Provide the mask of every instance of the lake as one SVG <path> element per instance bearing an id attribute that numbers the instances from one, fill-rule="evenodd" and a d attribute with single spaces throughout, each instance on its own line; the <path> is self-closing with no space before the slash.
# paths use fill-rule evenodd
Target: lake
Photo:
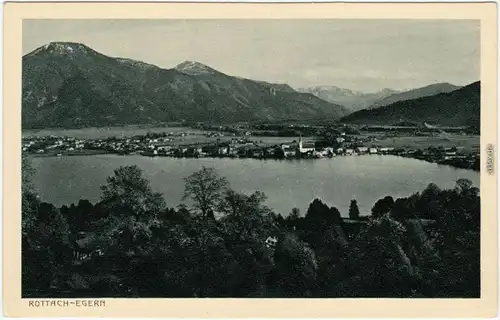
<path id="1" fill-rule="evenodd" d="M 392 156 L 373 155 L 338 157 L 332 159 L 274 160 L 216 158 L 185 159 L 162 157 L 152 158 L 140 156 L 95 155 L 94 156 L 46 157 L 32 158 L 32 165 L 36 172 L 34 179 L 34 184 L 42 200 L 60 206 L 64 204 L 68 205 L 83 198 L 96 203 L 100 196 L 99 186 L 105 183 L 106 178 L 119 166 L 136 164 L 142 169 L 146 178 L 150 180 L 153 188 L 165 195 L 168 206 L 172 207 L 180 204 L 184 186 L 183 178 L 204 166 L 215 168 L 219 173 L 227 178 L 233 189 L 239 192 L 250 193 L 257 190 L 264 192 L 268 197 L 266 204 L 277 212 L 286 215 L 296 206 L 304 215 L 309 204 L 315 198 L 320 198 L 330 206 L 335 206 L 340 210 L 343 216 L 347 216 L 351 198 L 357 200 L 361 214 L 368 214 L 376 201 L 384 196 L 403 197 L 422 190 L 432 181 L 442 188 L 452 188 L 458 178 L 470 179 L 479 188 L 480 174 L 477 172 L 453 168 L 417 160 Z"/>

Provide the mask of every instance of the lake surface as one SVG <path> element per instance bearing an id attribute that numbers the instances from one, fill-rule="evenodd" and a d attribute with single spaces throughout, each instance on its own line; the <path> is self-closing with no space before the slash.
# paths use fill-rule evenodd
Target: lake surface
<path id="1" fill-rule="evenodd" d="M 403 197 L 423 190 L 431 181 L 442 188 L 452 188 L 458 178 L 468 178 L 479 188 L 480 173 L 444 166 L 418 160 L 391 156 L 374 155 L 337 157 L 332 159 L 298 160 L 216 159 L 209 158 L 191 159 L 183 159 L 163 157 L 155 158 L 138 156 L 96 155 L 98 156 L 41 157 L 32 159 L 32 165 L 36 172 L 34 179 L 35 187 L 40 194 L 41 200 L 53 203 L 57 206 L 68 205 L 83 198 L 95 202 L 99 199 L 101 193 L 99 188 L 118 166 L 137 164 L 143 171 L 145 177 L 151 181 L 152 186 L 155 190 L 164 194 L 168 207 L 179 206 L 184 187 L 183 178 L 204 166 L 213 167 L 230 182 L 232 188 L 239 192 L 250 193 L 257 190 L 262 191 L 268 196 L 266 204 L 277 212 L 286 215 L 296 206 L 304 215 L 309 204 L 315 198 L 320 198 L 330 206 L 335 206 L 340 210 L 343 216 L 347 216 L 351 199 L 357 199 L 361 214 L 368 214 L 376 201 L 384 196 Z"/>

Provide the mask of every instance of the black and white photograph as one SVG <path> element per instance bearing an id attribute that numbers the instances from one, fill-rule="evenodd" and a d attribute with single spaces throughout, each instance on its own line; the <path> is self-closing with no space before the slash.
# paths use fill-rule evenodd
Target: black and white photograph
<path id="1" fill-rule="evenodd" d="M 481 298 L 481 217 L 480 174 L 485 168 L 481 159 L 481 21 L 477 19 L 25 19 L 22 23 L 22 204 L 21 289 L 23 298 L 466 298 Z"/>

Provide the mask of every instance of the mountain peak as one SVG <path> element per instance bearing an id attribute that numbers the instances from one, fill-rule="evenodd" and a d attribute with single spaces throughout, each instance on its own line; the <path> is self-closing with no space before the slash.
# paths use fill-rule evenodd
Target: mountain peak
<path id="1" fill-rule="evenodd" d="M 78 53 L 88 53 L 94 51 L 87 46 L 80 43 L 70 42 L 51 42 L 47 44 L 36 49 L 27 55 L 33 55 L 43 53 L 48 53 L 64 55 L 72 55 Z"/>
<path id="2" fill-rule="evenodd" d="M 380 90 L 379 93 L 386 94 L 392 94 L 397 93 L 400 91 L 388 88 L 384 88 Z"/>
<path id="3" fill-rule="evenodd" d="M 442 82 L 440 83 L 436 83 L 426 86 L 429 88 L 447 88 L 456 89 L 460 88 L 460 87 L 450 83 L 446 82 Z"/>
<path id="4" fill-rule="evenodd" d="M 285 85 L 264 83 L 248 79 L 242 80 L 220 72 L 198 62 L 186 61 L 182 63 L 175 69 L 165 69 L 134 60 L 107 56 L 85 46 L 76 43 L 56 42 L 47 44 L 22 60 L 22 113 L 23 128 L 76 127 L 93 127 L 135 124 L 154 124 L 179 120 L 210 122 L 221 124 L 239 122 L 326 118 L 336 120 L 347 113 L 342 106 L 329 103 L 310 95 L 299 94 Z"/>
<path id="5" fill-rule="evenodd" d="M 186 74 L 193 75 L 208 74 L 212 74 L 217 73 L 215 72 L 217 71 L 210 67 L 199 62 L 193 61 L 184 61 L 175 67 L 176 70 Z"/>

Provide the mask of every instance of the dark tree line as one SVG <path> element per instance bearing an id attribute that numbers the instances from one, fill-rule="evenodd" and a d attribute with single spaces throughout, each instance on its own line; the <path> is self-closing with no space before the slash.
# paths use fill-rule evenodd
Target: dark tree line
<path id="1" fill-rule="evenodd" d="M 23 161 L 22 252 L 23 296 L 79 297 L 84 296 L 109 297 L 479 297 L 480 209 L 479 191 L 467 180 L 459 180 L 455 189 L 443 190 L 432 184 L 420 193 L 396 200 L 388 196 L 374 203 L 371 217 L 360 217 L 356 201 L 351 201 L 348 219 L 343 219 L 338 209 L 327 205 L 319 199 L 314 198 L 304 216 L 295 208 L 285 219 L 265 206 L 266 196 L 260 192 L 247 195 L 231 190 L 227 181 L 211 168 L 203 168 L 185 179 L 185 206 L 169 208 L 162 195 L 154 191 L 137 166 L 119 167 L 102 187 L 102 197 L 95 205 L 86 200 L 59 208 L 39 200 L 30 184 L 30 167 Z M 73 256 L 76 244 L 89 248 L 98 247 L 102 253 L 76 264 Z M 276 237 L 276 244 L 267 241 Z"/>

